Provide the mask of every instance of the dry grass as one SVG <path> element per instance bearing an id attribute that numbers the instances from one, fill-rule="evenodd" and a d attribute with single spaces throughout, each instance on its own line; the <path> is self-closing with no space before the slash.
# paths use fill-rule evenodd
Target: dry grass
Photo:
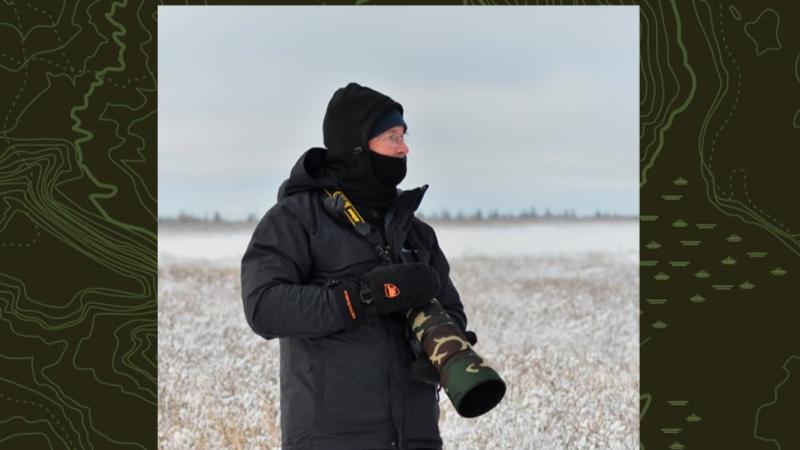
<path id="1" fill-rule="evenodd" d="M 508 385 L 507 396 L 495 410 L 474 420 L 458 417 L 442 391 L 440 426 L 446 449 L 544 449 L 579 448 L 638 449 L 639 375 L 638 342 L 638 267 L 634 257 L 601 253 L 565 257 L 467 258 L 451 261 L 453 281 L 460 291 L 470 323 L 480 339 L 476 349 L 502 374 Z M 250 331 L 244 319 L 239 292 L 239 267 L 183 262 L 163 265 L 159 272 L 159 443 L 161 449 L 279 448 L 278 383 L 278 342 L 263 340 Z"/>

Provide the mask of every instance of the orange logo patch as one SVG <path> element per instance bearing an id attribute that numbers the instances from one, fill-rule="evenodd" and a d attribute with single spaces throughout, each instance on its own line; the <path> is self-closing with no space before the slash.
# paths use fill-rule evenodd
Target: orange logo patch
<path id="1" fill-rule="evenodd" d="M 393 298 L 397 297 L 400 293 L 400 292 L 399 288 L 395 285 L 390 283 L 386 283 L 385 285 L 384 283 L 385 293 L 385 297 L 389 298 Z"/>

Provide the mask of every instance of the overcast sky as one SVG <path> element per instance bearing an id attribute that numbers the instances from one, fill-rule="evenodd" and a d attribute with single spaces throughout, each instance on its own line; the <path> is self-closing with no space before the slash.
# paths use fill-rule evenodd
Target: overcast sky
<path id="1" fill-rule="evenodd" d="M 158 6 L 158 150 L 159 216 L 175 216 L 181 211 L 205 216 L 217 211 L 227 218 L 242 218 L 251 213 L 259 217 L 275 203 L 277 189 L 299 156 L 310 147 L 322 145 L 322 121 L 327 103 L 335 90 L 353 80 L 384 93 L 403 104 L 409 129 L 408 175 L 399 187 L 409 189 L 424 184 L 431 185 L 420 208 L 421 212 L 492 210 L 509 211 L 574 209 L 579 215 L 598 211 L 638 215 L 639 24 L 637 7 L 396 7 Z"/>

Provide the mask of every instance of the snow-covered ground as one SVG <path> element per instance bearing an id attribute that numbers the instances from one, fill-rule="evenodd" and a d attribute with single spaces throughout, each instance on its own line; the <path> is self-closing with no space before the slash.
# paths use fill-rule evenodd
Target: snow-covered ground
<path id="1" fill-rule="evenodd" d="M 480 337 L 476 348 L 504 378 L 509 388 L 498 408 L 475 420 L 458 417 L 446 396 L 442 395 L 440 426 L 446 449 L 638 449 L 639 382 L 638 331 L 638 223 L 634 221 L 584 222 L 540 222 L 502 225 L 452 224 L 435 225 L 440 244 L 451 262 L 451 276 L 461 295 L 471 326 Z M 159 439 L 161 449 L 208 448 L 279 448 L 278 386 L 278 342 L 259 338 L 247 326 L 242 311 L 239 283 L 239 263 L 252 229 L 188 231 L 166 226 L 159 230 Z"/>

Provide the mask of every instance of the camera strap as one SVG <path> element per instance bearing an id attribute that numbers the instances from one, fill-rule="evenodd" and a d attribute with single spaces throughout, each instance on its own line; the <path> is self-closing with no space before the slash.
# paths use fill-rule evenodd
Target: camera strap
<path id="1" fill-rule="evenodd" d="M 382 242 L 377 230 L 374 230 L 372 225 L 365 221 L 354 205 L 347 197 L 343 191 L 339 190 L 331 192 L 325 188 L 325 193 L 327 194 L 326 205 L 341 216 L 344 216 L 353 227 L 356 233 L 369 241 L 376 253 L 386 265 L 391 263 L 391 255 L 387 247 L 383 246 Z"/>

